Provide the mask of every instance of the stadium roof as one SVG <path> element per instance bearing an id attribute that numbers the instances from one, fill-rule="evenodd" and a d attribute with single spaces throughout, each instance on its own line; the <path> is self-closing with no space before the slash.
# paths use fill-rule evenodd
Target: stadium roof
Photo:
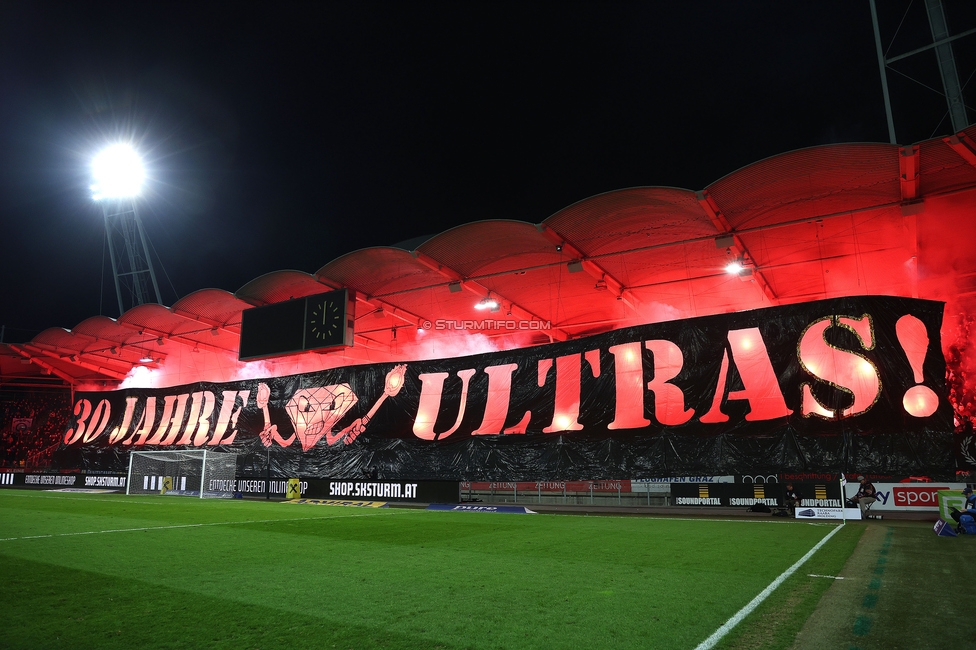
<path id="1" fill-rule="evenodd" d="M 234 293 L 216 289 L 199 289 L 170 306 L 141 305 L 114 319 L 95 315 L 70 330 L 50 328 L 27 343 L 0 345 L 0 385 L 64 385 L 113 388 L 136 368 L 170 369 L 167 384 L 235 379 L 247 365 L 237 361 L 242 310 L 345 287 L 356 292 L 356 334 L 353 348 L 264 362 L 250 373 L 281 374 L 357 363 L 442 357 L 570 339 L 632 325 L 849 295 L 876 294 L 931 298 L 950 302 L 949 314 L 966 311 L 976 292 L 976 126 L 955 136 L 925 141 L 909 147 L 881 144 L 838 144 L 788 152 L 747 166 L 698 191 L 659 187 L 640 187 L 609 192 L 580 201 L 536 224 L 508 219 L 467 223 L 427 239 L 415 250 L 379 246 L 351 252 L 324 265 L 313 274 L 292 270 L 274 271 L 251 281 Z M 498 327 L 459 331 L 455 322 L 486 319 L 549 323 L 550 328 L 515 331 Z M 474 310 L 475 304 L 488 297 L 500 303 L 496 312 Z M 741 275 L 729 275 L 724 266 L 737 259 L 747 267 Z"/>

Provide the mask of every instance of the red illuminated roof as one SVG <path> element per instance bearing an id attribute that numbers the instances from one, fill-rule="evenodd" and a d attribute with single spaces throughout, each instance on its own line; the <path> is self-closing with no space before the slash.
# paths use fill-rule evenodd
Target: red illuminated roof
<path id="1" fill-rule="evenodd" d="M 42 381 L 49 376 L 76 385 L 113 387 L 137 365 L 160 368 L 177 362 L 183 370 L 170 381 L 225 380 L 234 376 L 242 310 L 345 287 L 356 292 L 356 339 L 353 349 L 303 355 L 303 359 L 268 361 L 261 371 L 276 374 L 365 362 L 440 357 L 570 339 L 631 325 L 849 295 L 872 294 L 912 296 L 948 301 L 947 315 L 969 310 L 976 288 L 976 126 L 957 135 L 908 147 L 880 144 L 831 145 L 790 152 L 748 165 L 698 192 L 665 187 L 640 187 L 610 192 L 579 201 L 537 224 L 495 219 L 465 224 L 436 235 L 412 251 L 380 246 L 351 252 L 324 265 L 313 274 L 291 270 L 276 271 L 256 278 L 234 293 L 207 288 L 184 297 L 171 307 L 144 304 L 115 319 L 91 317 L 70 331 L 49 328 L 27 344 L 0 346 L 0 371 L 3 383 Z M 514 332 L 488 328 L 477 331 L 437 330 L 437 323 L 486 318 L 551 324 L 549 329 Z M 740 277 L 723 271 L 731 259 L 743 260 L 748 270 Z M 474 310 L 476 303 L 490 297 L 500 304 L 496 312 Z"/>

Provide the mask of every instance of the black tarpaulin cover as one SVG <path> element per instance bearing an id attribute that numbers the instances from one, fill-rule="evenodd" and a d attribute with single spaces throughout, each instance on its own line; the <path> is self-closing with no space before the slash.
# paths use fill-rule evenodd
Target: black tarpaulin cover
<path id="1" fill-rule="evenodd" d="M 358 477 L 369 466 L 385 478 L 463 480 L 567 480 L 646 478 L 665 476 L 839 471 L 945 476 L 953 467 L 952 412 L 947 400 L 940 337 L 943 303 L 905 298 L 868 296 L 837 299 L 634 327 L 551 345 L 458 358 L 346 367 L 314 373 L 219 384 L 203 382 L 179 387 L 76 394 L 72 418 L 56 460 L 60 467 L 123 472 L 130 449 L 208 448 L 239 453 L 239 475 Z"/>

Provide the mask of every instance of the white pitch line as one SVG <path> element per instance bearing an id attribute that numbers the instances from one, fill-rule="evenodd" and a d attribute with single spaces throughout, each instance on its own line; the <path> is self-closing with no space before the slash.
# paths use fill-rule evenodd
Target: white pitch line
<path id="1" fill-rule="evenodd" d="M 122 499 L 116 498 L 110 498 L 106 495 L 92 495 L 89 497 L 80 497 L 57 496 L 35 492 L 29 496 L 35 498 L 66 500 L 75 500 L 91 502 L 96 501 L 99 503 L 125 503 L 131 505 L 164 505 L 174 503 L 171 501 L 153 501 L 149 499 L 140 499 L 138 500 L 128 497 Z M 17 492 L 28 492 L 27 490 Z"/>
<path id="2" fill-rule="evenodd" d="M 695 650 L 707 650 L 713 647 L 740 622 L 753 611 L 781 584 L 811 557 L 834 535 L 846 525 L 842 524 L 829 533 L 808 552 L 779 576 L 745 606 L 734 615 L 704 641 L 697 646 Z"/>
<path id="3" fill-rule="evenodd" d="M 210 526 L 287 522 L 317 520 L 337 519 L 341 518 L 389 515 L 393 514 L 392 510 L 386 512 L 382 512 L 346 515 L 341 515 L 314 517 L 238 521 L 212 522 L 192 524 L 179 524 L 175 525 L 142 527 L 63 533 L 5 538 L 0 538 L 0 542 L 24 540 L 100 534 L 157 530 L 192 528 Z"/>
<path id="4" fill-rule="evenodd" d="M 655 521 L 704 522 L 727 523 L 759 524 L 788 525 L 803 523 L 807 525 L 817 525 L 806 521 L 786 519 L 772 519 L 768 520 L 750 519 L 722 519 L 690 516 L 682 517 L 646 515 L 611 515 L 579 513 L 537 513 L 541 516 L 554 516 L 558 517 L 569 516 L 585 517 L 605 519 L 640 519 L 648 521 Z"/>

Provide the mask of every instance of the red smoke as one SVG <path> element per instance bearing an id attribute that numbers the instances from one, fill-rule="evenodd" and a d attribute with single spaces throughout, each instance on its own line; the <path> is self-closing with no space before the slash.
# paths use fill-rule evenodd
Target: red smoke
<path id="1" fill-rule="evenodd" d="M 973 355 L 972 337 L 976 334 L 976 317 L 970 311 L 957 314 L 953 322 L 946 322 L 943 329 L 946 364 L 946 380 L 949 391 L 949 399 L 955 415 L 956 431 L 965 432 L 972 431 L 976 425 L 976 359 Z"/>

